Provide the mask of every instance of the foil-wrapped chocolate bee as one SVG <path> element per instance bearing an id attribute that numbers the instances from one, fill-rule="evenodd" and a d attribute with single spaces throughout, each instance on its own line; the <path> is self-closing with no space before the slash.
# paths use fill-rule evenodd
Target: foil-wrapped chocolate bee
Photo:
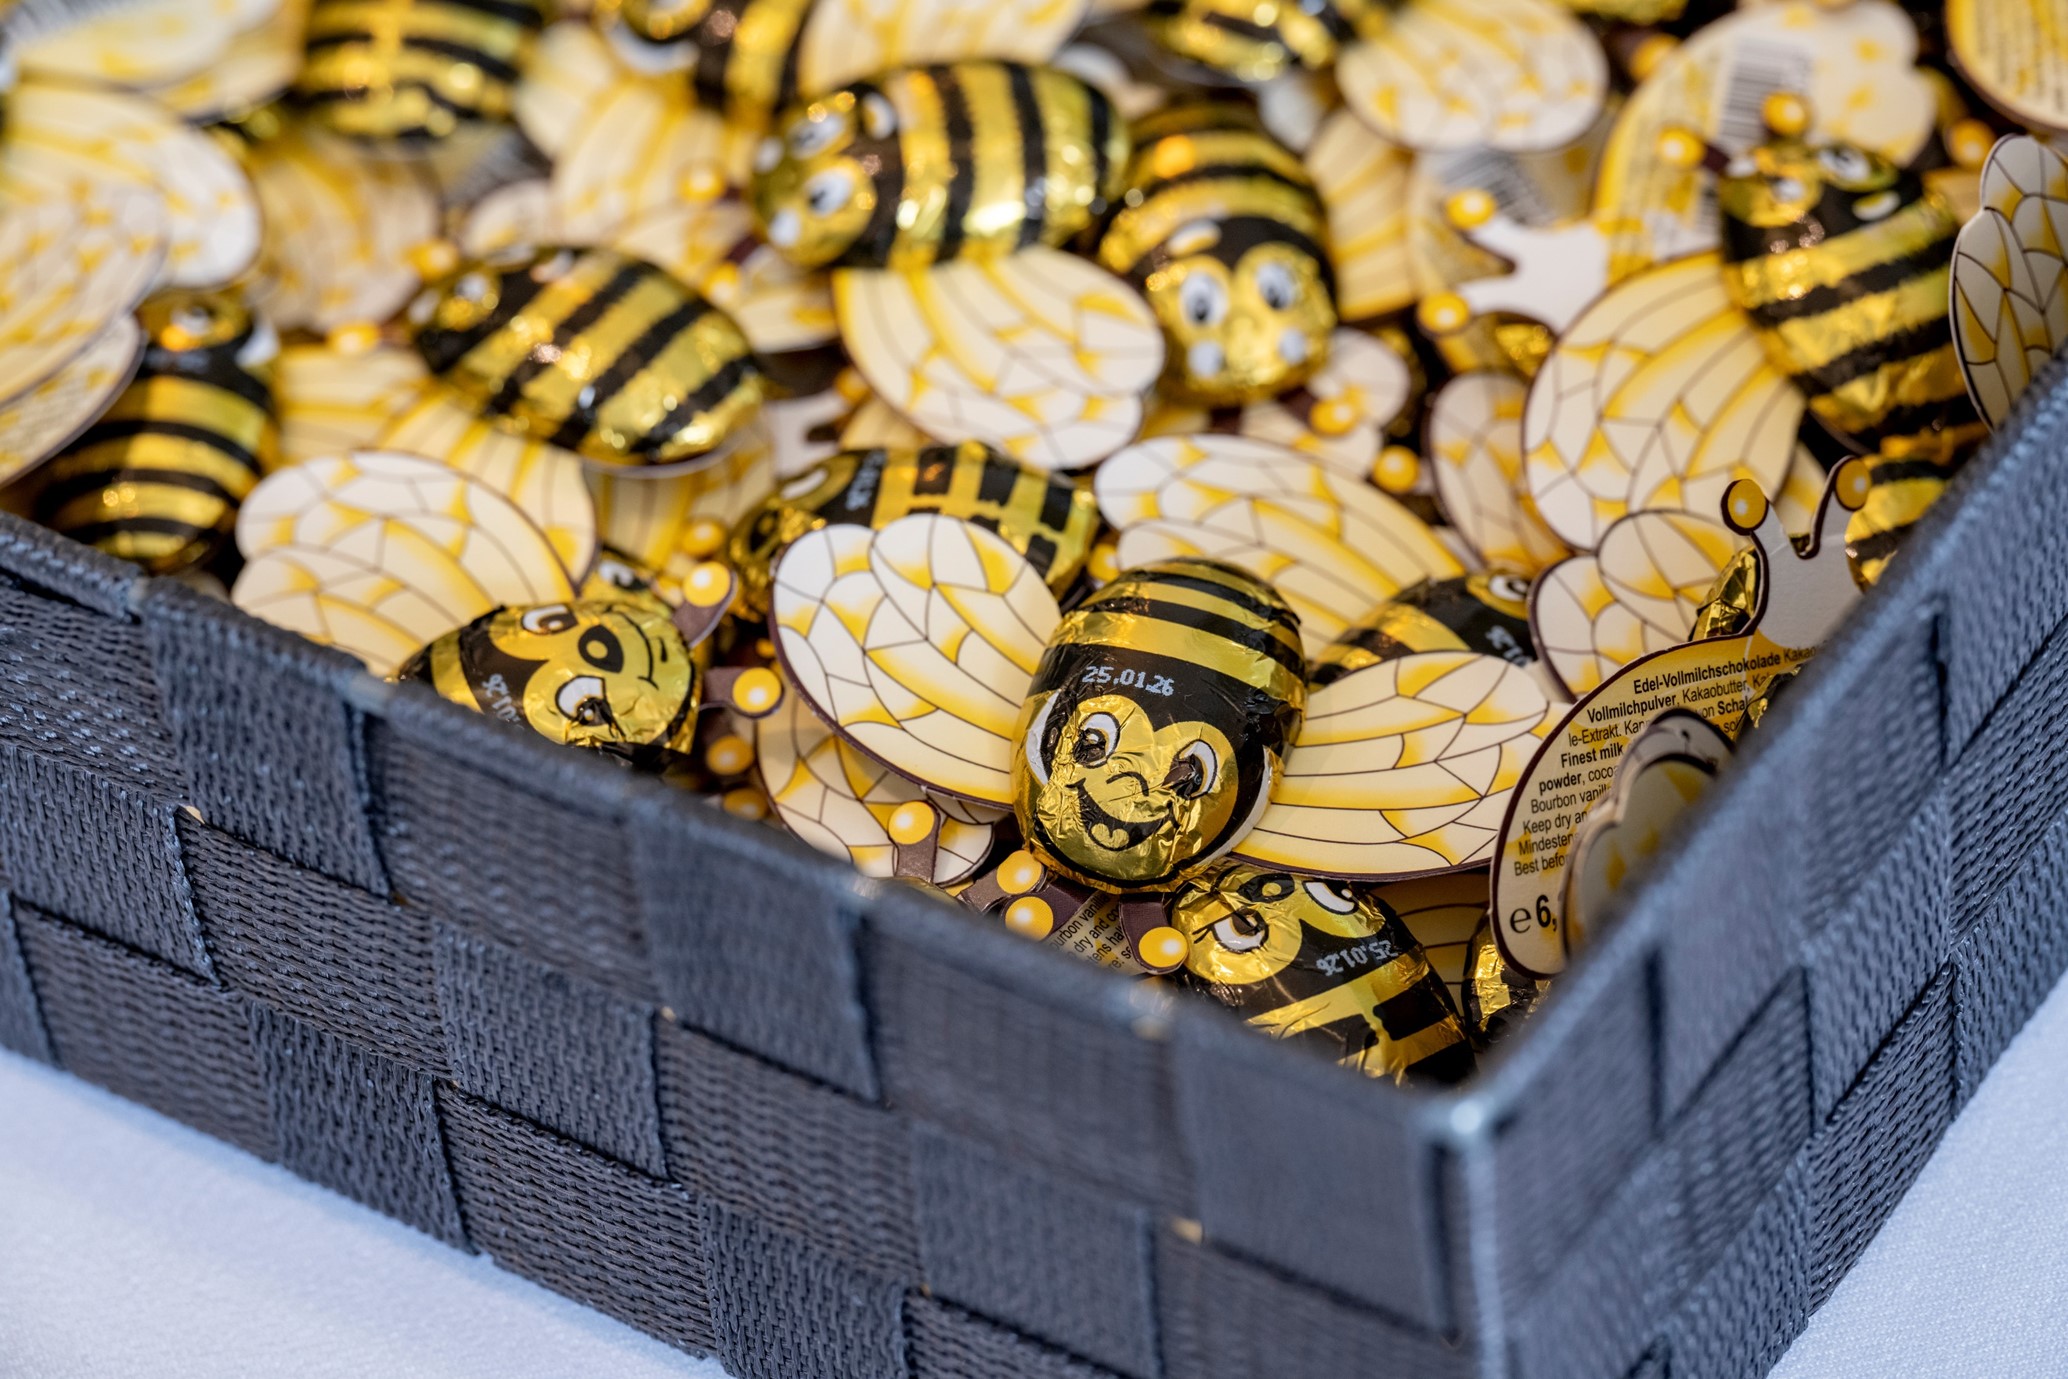
<path id="1" fill-rule="evenodd" d="M 811 531 L 836 523 L 880 528 L 901 517 L 920 512 L 939 512 L 980 523 L 1008 540 L 1045 578 L 1059 598 L 1076 583 L 1086 563 L 1099 521 L 1092 493 L 1069 480 L 1024 466 L 978 442 L 966 442 L 958 446 L 842 451 L 790 479 L 738 524 L 728 541 L 727 558 L 740 577 L 742 607 L 757 614 L 766 612 L 772 566 L 789 544 Z"/>
<path id="2" fill-rule="evenodd" d="M 1163 920 L 1168 894 L 1229 851 L 1258 865 L 1366 880 L 1457 868 L 1491 842 L 1498 793 L 1551 717 L 1542 692 L 1525 672 L 1489 656 L 1443 651 L 1383 662 L 1309 694 L 1298 617 L 1266 580 L 1222 562 L 1177 556 L 1123 570 L 1065 616 L 1034 567 L 999 536 L 964 521 L 928 513 L 901 519 L 880 530 L 830 525 L 796 540 L 776 566 L 770 621 L 778 655 L 801 697 L 857 748 L 933 791 L 1013 809 L 1033 860 L 1020 885 L 979 889 L 974 904 L 1038 901 L 1053 925 L 1083 906 L 1087 889 L 1122 893 L 1122 917 L 1145 967 L 1167 971 L 1183 959 L 1183 938 Z M 1471 757 L 1489 770 L 1451 771 L 1452 758 Z"/>
<path id="3" fill-rule="evenodd" d="M 1129 146 L 1127 128 L 1102 91 L 1058 69 L 988 61 L 967 61 L 940 66 L 904 68 L 843 87 L 787 111 L 758 159 L 752 197 L 756 217 L 771 245 L 803 267 L 906 268 L 1002 254 L 1034 244 L 1061 245 L 1087 228 L 1117 193 Z"/>
<path id="4" fill-rule="evenodd" d="M 1423 582 L 1400 592 L 1336 639 L 1316 659 L 1309 682 L 1318 688 L 1372 664 L 1419 652 L 1460 650 L 1495 656 L 1521 667 L 1534 665 L 1536 658 L 1528 615 L 1528 582 L 1500 571 Z"/>
<path id="5" fill-rule="evenodd" d="M 1325 211 L 1301 160 L 1275 140 L 1247 108 L 1223 101 L 1182 105 L 1147 116 L 1136 124 L 1124 198 L 1098 242 L 1099 260 L 1142 290 L 1166 331 L 1165 388 L 1177 398 L 1212 407 L 1237 406 L 1270 397 L 1306 380 L 1325 362 L 1337 315 Z"/>
<path id="6" fill-rule="evenodd" d="M 1399 916 L 1370 892 L 1333 879 L 1302 876 L 1232 861 L 1219 864 L 1180 891 L 1171 905 L 1173 923 L 1190 940 L 1181 983 L 1212 996 L 1270 1035 L 1311 1045 L 1343 1064 L 1375 1077 L 1438 1083 L 1459 1082 L 1475 1068 L 1474 1054 L 1444 984 Z"/>
<path id="7" fill-rule="evenodd" d="M 543 0 L 314 0 L 308 19 L 305 61 L 292 92 L 314 120 L 336 133 L 363 141 L 407 148 L 434 145 L 465 129 L 505 120 L 511 113 L 513 92 L 548 16 Z"/>
<path id="8" fill-rule="evenodd" d="M 735 322 L 653 264 L 610 249 L 549 247 L 514 251 L 463 265 L 420 295 L 408 312 L 416 347 L 442 387 L 466 407 L 505 430 L 576 452 L 601 465 L 646 467 L 700 463 L 721 449 L 759 408 L 765 378 Z"/>
<path id="9" fill-rule="evenodd" d="M 176 573 L 205 562 L 231 533 L 240 502 L 277 459 L 278 430 L 272 407 L 271 363 L 279 348 L 274 333 L 234 292 L 174 291 L 147 300 L 137 313 L 146 341 L 139 373 L 108 410 L 42 470 L 34 511 L 38 522 L 161 575 Z"/>
<path id="10" fill-rule="evenodd" d="M 693 752 L 704 679 L 692 649 L 717 622 L 717 616 L 695 618 L 686 633 L 664 602 L 635 595 L 496 609 L 430 643 L 397 669 L 395 679 L 427 683 L 446 699 L 507 722 L 523 724 L 555 742 L 602 751 L 638 765 L 658 765 L 667 755 L 688 756 Z"/>

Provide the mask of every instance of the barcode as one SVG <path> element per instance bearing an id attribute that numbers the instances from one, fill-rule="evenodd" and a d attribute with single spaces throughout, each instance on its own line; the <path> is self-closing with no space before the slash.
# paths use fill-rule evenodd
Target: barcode
<path id="1" fill-rule="evenodd" d="M 1433 163 L 1437 183 L 1448 191 L 1482 190 L 1490 194 L 1501 211 L 1513 220 L 1527 226 L 1547 226 L 1556 217 L 1538 187 L 1509 154 L 1494 149 L 1476 148 L 1438 156 Z"/>
<path id="2" fill-rule="evenodd" d="M 1786 41 L 1745 39 L 1732 46 L 1724 79 L 1722 100 L 1715 124 L 1716 145 L 1729 154 L 1744 153 L 1765 140 L 1764 108 L 1768 97 L 1780 91 L 1807 95 L 1812 66 L 1812 55 L 1800 46 Z"/>

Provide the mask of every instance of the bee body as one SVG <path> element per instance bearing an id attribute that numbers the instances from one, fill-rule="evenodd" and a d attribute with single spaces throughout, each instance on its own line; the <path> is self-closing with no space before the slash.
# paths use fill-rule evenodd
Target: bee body
<path id="1" fill-rule="evenodd" d="M 1168 50 L 1225 77 L 1246 83 L 1264 83 L 1293 71 L 1321 72 L 1333 67 L 1343 48 L 1357 39 L 1361 30 L 1381 21 L 1389 7 L 1380 0 L 1317 0 L 1304 4 L 1260 5 L 1254 0 L 1150 0 L 1142 15 L 1151 35 Z"/>
<path id="2" fill-rule="evenodd" d="M 1182 981 L 1220 1001 L 1269 1034 L 1309 1044 L 1368 1075 L 1403 1080 L 1455 1083 L 1474 1070 L 1474 1056 L 1448 992 L 1402 919 L 1376 897 L 1341 883 L 1227 861 L 1182 890 L 1173 906 L 1173 924 L 1191 940 Z"/>
<path id="3" fill-rule="evenodd" d="M 880 449 L 841 452 L 789 482 L 744 520 L 731 539 L 729 556 L 741 579 L 743 603 L 751 609 L 766 609 L 771 566 L 787 546 L 808 532 L 830 524 L 864 525 L 877 530 L 912 513 L 936 512 L 965 520 L 997 533 L 1022 554 L 1058 595 L 1070 589 L 1082 570 L 1099 522 L 1093 493 L 1062 476 L 1027 467 L 976 441 L 907 451 Z"/>
<path id="4" fill-rule="evenodd" d="M 1953 344 L 1949 318 L 1949 272 L 1958 221 L 1919 178 L 1849 146 L 1814 149 L 1784 141 L 1761 146 L 1752 156 L 1753 170 L 1726 175 L 1719 189 L 1727 288 L 1749 316 L 1772 362 L 1802 389 L 1811 412 L 1845 443 L 1862 454 L 1948 463 L 1964 457 L 1987 433 L 1971 402 Z"/>
<path id="5" fill-rule="evenodd" d="M 602 22 L 619 25 L 635 45 L 669 67 L 686 67 L 701 106 L 721 112 L 728 124 L 757 133 L 767 128 L 775 113 L 796 100 L 803 27 L 813 8 L 813 0 L 616 0 L 595 11 Z"/>
<path id="6" fill-rule="evenodd" d="M 294 90 L 316 119 L 336 133 L 367 141 L 419 146 L 447 138 L 464 126 L 503 120 L 510 115 L 513 91 L 547 15 L 541 0 L 315 0 L 308 20 L 305 63 Z"/>
<path id="7" fill-rule="evenodd" d="M 1328 339 L 1337 322 L 1334 275 L 1327 252 L 1326 216 L 1318 194 L 1299 158 L 1269 135 L 1251 112 L 1225 103 L 1187 105 L 1156 113 L 1138 123 L 1121 206 L 1102 235 L 1097 253 L 1103 266 L 1133 282 L 1150 302 L 1168 339 L 1166 385 L 1179 399 L 1209 406 L 1235 406 L 1264 399 L 1306 380 L 1325 361 Z"/>
<path id="8" fill-rule="evenodd" d="M 277 458 L 278 430 L 273 411 L 270 374 L 271 332 L 230 295 L 213 293 L 172 293 L 148 301 L 139 314 L 148 339 L 139 373 L 109 411 L 49 464 L 37 500 L 37 518 L 45 525 L 158 574 L 175 573 L 205 561 L 232 529 L 240 502 Z"/>
<path id="9" fill-rule="evenodd" d="M 1423 652 L 1464 650 L 1494 656 L 1525 667 L 1536 661 L 1528 617 L 1526 584 L 1509 575 L 1483 573 L 1451 579 L 1426 581 L 1398 593 L 1336 639 L 1319 655 L 1309 684 L 1318 688 L 1373 664 Z"/>
<path id="10" fill-rule="evenodd" d="M 1126 129 L 1106 96 L 1077 78 L 1052 69 L 993 60 L 901 69 L 846 87 L 783 115 L 757 172 L 752 196 L 757 219 L 772 245 L 802 267 L 918 268 L 966 257 L 998 256 L 1033 244 L 1060 245 L 1090 226 L 1116 191 L 1128 148 Z"/>
<path id="11" fill-rule="evenodd" d="M 758 407 L 765 381 L 737 324 L 661 269 L 610 249 L 546 249 L 472 264 L 423 296 L 412 310 L 417 348 L 441 383 L 465 404 L 496 425 L 612 465 L 660 465 L 691 461 L 717 449 Z"/>
<path id="12" fill-rule="evenodd" d="M 1179 884 L 1241 839 L 1267 800 L 1270 785 L 1302 721 L 1305 707 L 1304 665 L 1296 615 L 1270 587 L 1249 574 L 1212 561 L 1180 558 L 1125 571 L 1064 617 L 1038 667 L 1021 717 L 1013 773 L 1016 814 L 1030 847 L 1066 875 L 1102 890 L 1159 889 Z"/>

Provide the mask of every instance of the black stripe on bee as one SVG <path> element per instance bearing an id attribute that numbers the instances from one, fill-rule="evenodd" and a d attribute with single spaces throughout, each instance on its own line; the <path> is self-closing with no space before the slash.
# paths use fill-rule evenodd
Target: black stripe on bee
<path id="1" fill-rule="evenodd" d="M 849 253 L 856 256 L 863 246 L 890 244 L 898 232 L 898 210 L 904 193 L 904 166 L 900 134 L 894 134 L 884 143 L 882 153 L 864 156 L 862 167 L 877 187 L 877 202 L 866 227 L 857 237 Z M 867 109 L 872 102 L 889 105 L 888 99 L 875 82 L 862 81 L 853 84 L 857 109 Z"/>
<path id="2" fill-rule="evenodd" d="M 549 348 L 534 347 L 509 373 L 498 392 L 487 404 L 485 410 L 492 415 L 506 415 L 520 403 L 526 386 L 556 362 L 574 342 L 580 333 L 596 323 L 652 272 L 643 262 L 630 261 L 619 268 L 611 278 L 557 324 Z M 597 391 L 598 400 L 608 395 L 600 386 Z"/>
<path id="3" fill-rule="evenodd" d="M 1145 200 L 1168 190 L 1199 182 L 1226 179 L 1256 180 L 1273 182 L 1309 196 L 1315 195 L 1313 184 L 1305 178 L 1295 178 L 1259 163 L 1221 163 L 1197 166 L 1168 176 L 1156 177 L 1144 183 L 1141 189 Z"/>
<path id="4" fill-rule="evenodd" d="M 1018 246 L 1025 249 L 1039 240 L 1045 217 L 1047 156 L 1042 118 L 1029 70 L 1018 64 L 1009 64 L 1005 67 L 1016 117 L 1020 128 L 1025 217 L 1019 229 Z"/>
<path id="5" fill-rule="evenodd" d="M 70 474 L 48 486 L 38 497 L 46 510 L 59 510 L 78 497 L 106 488 L 117 475 L 124 484 L 178 488 L 203 494 L 233 505 L 240 501 L 240 495 L 233 494 L 208 475 L 164 468 L 140 468 L 121 465 L 94 468 Z M 226 445 L 213 437 L 198 437 L 233 457 L 242 453 L 241 448 Z M 126 517 L 121 523 L 100 524 L 111 528 L 129 525 L 146 519 Z M 171 531 L 182 532 L 190 529 L 186 523 L 174 523 Z M 151 429 L 166 433 L 172 428 L 160 426 Z"/>
<path id="6" fill-rule="evenodd" d="M 515 66 L 462 41 L 405 32 L 399 37 L 400 47 L 434 54 L 478 67 L 485 75 L 506 84 L 515 84 L 522 75 Z M 377 42 L 376 37 L 367 31 L 360 30 L 310 36 L 304 46 L 310 54 L 332 49 Z M 348 89 L 361 90 L 366 88 L 354 87 Z"/>
<path id="7" fill-rule="evenodd" d="M 1799 297 L 1780 299 L 1760 304 L 1753 313 L 1763 325 L 1818 316 L 1860 298 L 1895 289 L 1912 278 L 1944 269 L 1951 260 L 1953 236 L 1947 235 L 1907 254 L 1885 260 L 1854 272 L 1838 283 L 1814 288 Z"/>
<path id="8" fill-rule="evenodd" d="M 1400 1042 L 1454 1017 L 1454 1013 L 1432 979 L 1427 979 L 1379 1004 L 1373 1013 L 1390 1038 Z M 1410 1065 L 1414 1075 L 1439 1081 L 1456 1081 L 1473 1072 L 1474 1061 L 1461 1032 L 1458 1040 Z"/>
<path id="9" fill-rule="evenodd" d="M 1870 487 L 1881 487 L 1903 482 L 1918 480 L 1948 481 L 1954 472 L 1946 466 L 1929 459 L 1893 460 L 1882 459 L 1870 466 L 1869 475 Z"/>
<path id="10" fill-rule="evenodd" d="M 1109 99 L 1097 87 L 1087 86 L 1090 139 L 1093 161 L 1093 174 L 1092 183 L 1095 197 L 1100 198 L 1096 210 L 1103 213 L 1105 190 L 1112 172 L 1109 144 L 1112 132 L 1113 109 Z"/>
<path id="11" fill-rule="evenodd" d="M 1152 596 L 1117 595 L 1100 598 L 1096 610 L 1106 614 L 1125 614 L 1150 618 L 1214 635 L 1243 648 L 1263 655 L 1303 678 L 1305 671 L 1303 658 L 1276 635 L 1272 627 L 1254 627 L 1190 605 L 1161 602 Z"/>
<path id="12" fill-rule="evenodd" d="M 1235 216 L 1219 222 L 1220 236 L 1218 242 L 1207 252 L 1233 270 L 1246 252 L 1259 245 L 1275 243 L 1289 244 L 1313 260 L 1331 300 L 1337 291 L 1332 258 L 1317 241 L 1295 228 L 1275 219 L 1253 216 Z"/>
<path id="13" fill-rule="evenodd" d="M 1915 436 L 1941 431 L 1952 431 L 1981 424 L 1981 418 L 1969 396 L 1963 393 L 1948 399 L 1896 407 L 1884 414 L 1872 427 L 1870 435 L 1862 438 L 1869 454 L 1873 453 L 1875 438 Z M 1877 461 L 1873 467 L 1871 482 L 1881 482 L 1884 472 L 1892 479 L 1929 477 L 1950 478 L 1949 470 L 1928 460 L 1896 463 Z M 1918 472 L 1904 473 L 1912 466 L 1918 466 Z"/>
<path id="14" fill-rule="evenodd" d="M 256 474 L 259 469 L 259 459 L 241 444 L 206 427 L 168 419 L 133 418 L 104 420 L 92 427 L 73 448 L 81 449 L 108 441 L 125 440 L 149 434 L 163 435 L 200 443 L 216 450 Z M 261 402 L 260 406 L 270 406 L 270 399 Z"/>
<path id="15" fill-rule="evenodd" d="M 655 322 L 633 340 L 583 392 L 586 404 L 579 400 L 550 442 L 565 449 L 575 449 L 592 428 L 599 410 L 654 360 L 673 338 L 712 310 L 702 298 L 692 298 Z M 633 264 L 612 278 L 612 285 L 628 271 L 636 277 L 650 270 L 641 264 Z M 693 403 L 675 415 L 692 416 L 700 409 Z M 713 397 L 722 397 L 729 387 Z"/>
<path id="16" fill-rule="evenodd" d="M 1153 572 L 1154 583 L 1166 584 L 1213 596 L 1238 607 L 1258 618 L 1270 622 L 1289 623 L 1284 609 L 1254 598 L 1229 584 L 1168 569 L 1159 569 Z"/>
<path id="17" fill-rule="evenodd" d="M 437 0 L 437 3 L 447 8 L 468 10 L 505 20 L 529 28 L 539 26 L 543 17 L 538 6 L 514 0 Z"/>
<path id="18" fill-rule="evenodd" d="M 965 156 L 956 161 L 948 183 L 946 203 L 936 257 L 942 263 L 956 258 L 966 235 L 965 223 L 974 195 L 977 170 L 975 156 Z M 941 105 L 944 126 L 949 148 L 973 151 L 975 140 L 967 94 L 954 67 L 937 66 L 924 69 L 935 85 Z"/>
<path id="19" fill-rule="evenodd" d="M 1020 471 L 1014 464 L 996 456 L 986 456 L 980 470 L 978 500 L 1003 505 L 1008 502 L 1019 478 Z"/>
<path id="20" fill-rule="evenodd" d="M 1068 483 L 1050 483 L 1045 485 L 1039 517 L 1041 525 L 1054 530 L 1063 530 L 1067 525 L 1070 518 L 1076 489 Z"/>
<path id="21" fill-rule="evenodd" d="M 1827 363 L 1793 374 L 1793 378 L 1812 394 L 1834 392 L 1856 379 L 1869 376 L 1893 361 L 1927 354 L 1946 345 L 1948 338 L 1948 326 L 1945 318 L 1936 318 L 1871 340 Z"/>
<path id="22" fill-rule="evenodd" d="M 1894 554 L 1908 533 L 1909 524 L 1874 533 L 1855 540 L 1847 541 L 1848 548 L 1856 565 L 1868 566 L 1880 561 L 1884 561 Z"/>
<path id="23" fill-rule="evenodd" d="M 749 373 L 757 367 L 750 356 L 740 355 L 728 361 L 685 401 L 675 414 L 687 419 L 714 408 L 746 379 Z"/>
<path id="24" fill-rule="evenodd" d="M 434 330 L 419 333 L 416 344 L 433 373 L 445 373 L 490 337 L 505 329 L 543 289 L 545 284 L 529 273 L 499 274 L 499 293 L 495 307 L 471 328 L 462 331 Z"/>

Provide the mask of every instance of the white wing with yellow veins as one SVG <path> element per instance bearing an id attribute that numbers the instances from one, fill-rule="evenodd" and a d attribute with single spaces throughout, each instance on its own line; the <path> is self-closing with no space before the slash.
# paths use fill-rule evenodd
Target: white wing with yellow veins
<path id="1" fill-rule="evenodd" d="M 894 68 L 986 57 L 1041 65 L 1054 56 L 1077 29 L 1086 11 L 1086 0 L 819 0 L 805 21 L 798 57 L 799 90 L 811 97 Z"/>
<path id="2" fill-rule="evenodd" d="M 617 232 L 645 216 L 680 205 L 686 200 L 710 200 L 726 187 L 722 158 L 723 123 L 714 112 L 697 108 L 687 84 L 679 76 L 661 80 L 626 77 L 610 86 L 572 129 L 551 176 L 553 211 L 559 237 L 572 244 L 609 243 Z"/>
<path id="3" fill-rule="evenodd" d="M 5 291 L 0 293 L 0 405 L 18 401 L 104 340 L 110 328 L 124 319 L 157 279 L 165 253 L 164 220 L 151 195 L 127 189 L 89 188 L 73 200 L 0 210 L 0 264 L 7 265 Z"/>
<path id="4" fill-rule="evenodd" d="M 925 800 L 942 811 L 933 883 L 948 886 L 971 875 L 990 852 L 995 830 L 992 823 L 971 813 L 965 801 L 932 799 L 920 786 L 853 748 L 792 695 L 773 713 L 755 722 L 757 765 L 763 785 L 780 819 L 794 834 L 822 851 L 846 858 L 865 875 L 884 878 L 894 874 L 897 848 L 889 833 L 891 817 L 900 805 Z"/>
<path id="5" fill-rule="evenodd" d="M 259 272 L 259 302 L 278 328 L 326 332 L 348 324 L 385 321 L 397 313 L 421 285 L 419 275 L 409 262 L 409 251 L 438 235 L 440 214 L 435 186 L 412 164 L 374 159 L 350 143 L 299 127 L 258 144 L 247 159 L 268 230 Z"/>
<path id="6" fill-rule="evenodd" d="M 260 211 L 251 184 L 240 167 L 210 136 L 187 126 L 154 102 L 124 93 L 35 82 L 23 85 L 9 95 L 6 138 L 0 144 L 6 189 L 13 199 L 31 203 L 74 200 L 83 186 L 138 189 L 155 195 L 164 211 L 168 240 L 160 286 L 199 287 L 225 283 L 250 267 L 260 247 Z"/>
<path id="7" fill-rule="evenodd" d="M 1122 570 L 1177 556 L 1204 556 L 1229 561 L 1271 583 L 1298 613 L 1305 647 L 1311 657 L 1391 595 L 1422 580 L 1464 573 L 1458 561 L 1417 516 L 1367 484 L 1339 475 L 1282 446 L 1243 437 L 1209 434 L 1144 441 L 1111 458 L 1098 471 L 1095 484 L 1101 512 L 1120 533 L 1119 560 Z"/>
<path id="8" fill-rule="evenodd" d="M 418 456 L 364 451 L 347 457 L 312 461 L 275 472 L 251 491 L 238 515 L 237 542 L 248 561 L 233 590 L 233 601 L 247 612 L 359 655 L 376 673 L 387 674 L 421 645 L 499 606 L 557 602 L 572 599 L 575 590 L 546 537 L 513 503 L 479 480 Z"/>
<path id="9" fill-rule="evenodd" d="M 1489 860 L 1513 787 L 1563 708 L 1551 706 L 1532 674 L 1501 659 L 1465 651 L 1414 654 L 1365 668 L 1310 694 L 1305 721 L 1255 829 L 1235 848 L 1238 855 L 1261 864 L 1350 879 L 1381 880 L 1454 869 Z"/>
<path id="10" fill-rule="evenodd" d="M 1481 561 L 1532 575 L 1569 554 L 1569 549 L 1540 521 L 1523 480 L 1522 418 L 1527 398 L 1527 384 L 1507 373 L 1480 372 L 1459 376 L 1446 385 L 1432 402 L 1427 425 L 1427 454 L 1439 503 L 1455 529 Z"/>
<path id="11" fill-rule="evenodd" d="M 564 568 L 579 582 L 595 556 L 598 539 L 597 516 L 579 456 L 555 446 L 509 433 L 473 416 L 435 392 L 428 392 L 388 425 L 377 440 L 377 449 L 419 455 L 481 480 L 516 505 L 545 534 Z"/>
<path id="12" fill-rule="evenodd" d="M 2034 378 L 2068 339 L 2068 178 L 2068 159 L 2029 135 L 1999 141 L 1984 168 L 1981 186 L 1982 210 L 1960 231 L 1953 262 L 1953 323 L 1956 348 L 1975 404 L 1992 426 L 2000 425 Z"/>
<path id="13" fill-rule="evenodd" d="M 1721 523 L 1689 513 L 1650 511 L 1633 514 L 1612 525 L 1596 555 L 1578 555 L 1547 570 L 1532 590 L 1531 621 L 1538 649 L 1562 684 L 1576 697 L 1589 693 L 1614 672 L 1641 656 L 1687 642 L 1696 614 L 1726 564 L 1745 543 Z"/>
<path id="14" fill-rule="evenodd" d="M 920 270 L 846 270 L 833 275 L 834 298 L 841 333 L 856 365 L 878 395 L 922 430 L 947 442 L 978 439 L 1043 470 L 1078 469 L 1104 458 L 1131 441 L 1140 426 L 1144 395 L 1163 368 L 1164 339 L 1146 303 L 1129 286 L 1085 260 L 1038 245 L 991 262 L 956 262 Z"/>
<path id="15" fill-rule="evenodd" d="M 291 344 L 284 346 L 275 364 L 274 391 L 275 410 L 281 431 L 280 458 L 287 465 L 373 447 L 375 441 L 419 396 L 429 375 L 421 357 L 411 348 L 381 345 L 357 352 L 322 344 Z"/>
<path id="16" fill-rule="evenodd" d="M 1010 804 L 1014 732 L 1035 671 L 1060 617 L 1054 598 L 1032 566 L 997 535 L 954 518 L 925 513 L 899 519 L 880 530 L 837 524 L 809 534 L 789 547 L 775 568 L 771 619 L 781 660 L 804 700 L 853 745 L 912 780 L 940 792 L 1000 806 Z"/>
<path id="17" fill-rule="evenodd" d="M 1349 109 L 1329 114 L 1303 157 L 1327 213 L 1331 258 L 1337 278 L 1337 299 L 1341 319 L 1361 323 L 1408 307 L 1418 296 L 1413 257 L 1408 238 L 1408 189 L 1414 166 L 1413 154 L 1377 134 Z"/>
<path id="18" fill-rule="evenodd" d="M 1526 482 L 1539 514 L 1550 529 L 1575 549 L 1594 549 L 1612 523 L 1632 511 L 1670 509 L 1706 514 L 1719 511 L 1724 490 L 1737 478 L 1750 478 L 1764 492 L 1776 492 L 1792 459 L 1804 404 L 1800 391 L 1771 365 L 1747 318 L 1726 295 L 1719 257 L 1709 252 L 1655 268 L 1613 287 L 1560 338 L 1531 386 L 1523 424 Z"/>
<path id="19" fill-rule="evenodd" d="M 236 38 L 268 22 L 281 7 L 280 0 L 131 0 L 67 22 L 35 23 L 15 51 L 23 72 L 35 78 L 58 78 L 142 89 L 185 80 L 223 61 Z"/>
<path id="20" fill-rule="evenodd" d="M 1408 148 L 1438 150 L 1482 145 L 1504 150 L 1557 148 L 1576 140 L 1599 116 L 1607 91 L 1608 63 L 1597 39 L 1573 14 L 1551 0 L 1409 0 L 1391 13 L 1380 36 L 1351 45 L 1336 69 L 1349 108 L 1381 135 Z"/>
<path id="21" fill-rule="evenodd" d="M 618 83 L 639 80 L 613 54 L 608 43 L 586 19 L 575 17 L 551 23 L 540 37 L 534 56 L 513 94 L 513 114 L 521 130 L 540 151 L 557 159 L 589 111 Z"/>
<path id="22" fill-rule="evenodd" d="M 7 483 L 54 454 L 102 416 L 132 379 L 143 348 L 142 330 L 132 316 L 115 320 L 62 368 L 0 409 L 0 483 Z"/>
<path id="23" fill-rule="evenodd" d="M 592 495 L 599 541 L 652 567 L 663 568 L 682 547 L 682 541 L 692 524 L 708 521 L 728 532 L 772 491 L 776 482 L 776 447 L 747 434 L 714 463 L 680 473 L 649 477 L 584 467 L 582 473 Z"/>

